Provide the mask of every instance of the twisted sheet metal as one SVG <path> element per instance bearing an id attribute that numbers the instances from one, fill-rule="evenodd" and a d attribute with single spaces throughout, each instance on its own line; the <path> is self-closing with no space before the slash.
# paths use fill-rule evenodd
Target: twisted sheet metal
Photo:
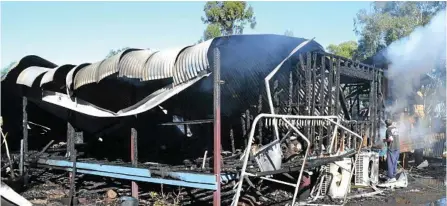
<path id="1" fill-rule="evenodd" d="M 73 76 L 77 73 L 76 72 L 83 68 L 88 66 L 92 64 L 90 63 L 84 63 L 79 65 L 78 65 L 69 71 L 69 72 L 66 77 L 66 87 L 68 91 L 72 90 L 72 86 L 74 78 Z"/>
<path id="2" fill-rule="evenodd" d="M 209 63 L 207 55 L 210 46 L 212 41 L 212 39 L 187 48 L 183 51 L 179 55 L 175 64 L 174 73 L 174 84 L 177 85 L 183 83 L 192 79 L 196 77 L 203 71 L 207 70 L 209 67 Z"/>
<path id="3" fill-rule="evenodd" d="M 76 74 L 74 78 L 74 88 L 75 90 L 84 85 L 92 83 L 97 82 L 98 76 L 99 67 L 104 60 L 103 61 L 97 62 L 89 65 L 79 70 Z"/>
<path id="4" fill-rule="evenodd" d="M 142 100 L 135 104 L 131 106 L 121 110 L 115 113 L 106 109 L 102 108 L 90 103 L 79 98 L 74 99 L 69 95 L 56 92 L 48 91 L 43 91 L 42 101 L 50 103 L 56 105 L 91 116 L 100 117 L 118 117 L 129 116 L 139 114 L 147 111 L 157 106 L 173 96 L 179 93 L 194 84 L 198 81 L 207 76 L 208 75 L 202 75 L 195 79 L 186 83 L 173 87 L 169 85 L 158 90 L 154 92 Z"/>
<path id="5" fill-rule="evenodd" d="M 135 50 L 129 52 L 125 54 L 124 55 L 119 62 L 119 72 L 118 77 L 139 78 L 141 81 L 143 78 L 143 72 L 145 68 L 145 66 L 150 57 L 158 51 L 150 50 Z"/>
<path id="6" fill-rule="evenodd" d="M 143 71 L 143 81 L 156 80 L 161 79 L 172 78 L 173 76 L 173 72 L 175 64 L 175 62 L 180 52 L 187 47 L 182 47 L 184 48 L 180 48 L 170 49 L 158 52 L 152 55 L 148 60 Z"/>
<path id="7" fill-rule="evenodd" d="M 71 69 L 75 67 L 75 65 L 65 64 L 67 65 L 63 65 L 49 71 L 45 73 L 41 80 L 40 85 L 41 87 L 45 84 L 55 81 L 56 81 L 55 76 L 55 74 L 60 72 L 64 74 L 62 75 L 65 77 Z M 60 82 L 64 82 L 64 84 L 66 80 L 64 79 L 62 80 L 57 81 Z M 58 87 L 62 86 L 64 85 L 58 85 Z"/>
<path id="8" fill-rule="evenodd" d="M 42 67 L 32 66 L 31 66 L 22 71 L 19 75 L 16 82 L 17 84 L 21 84 L 29 87 L 33 87 L 32 86 L 37 77 L 43 74 L 48 71 L 53 70 L 51 69 Z"/>
<path id="9" fill-rule="evenodd" d="M 1 77 L 1 81 L 3 81 L 12 78 L 11 80 L 16 83 L 19 74 L 28 67 L 35 66 L 47 68 L 53 68 L 57 67 L 57 65 L 47 60 L 35 55 L 29 55 L 24 57 L 17 62 L 9 68 L 9 70 Z"/>

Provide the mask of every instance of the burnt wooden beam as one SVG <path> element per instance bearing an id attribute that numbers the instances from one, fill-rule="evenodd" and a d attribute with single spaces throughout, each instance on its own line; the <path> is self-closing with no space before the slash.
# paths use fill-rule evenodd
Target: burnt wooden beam
<path id="1" fill-rule="evenodd" d="M 131 128 L 131 158 L 132 166 L 136 168 L 137 166 L 138 168 L 138 134 L 136 129 L 135 128 Z M 132 197 L 138 199 L 139 195 L 138 188 L 138 184 L 134 181 L 132 181 L 131 184 L 131 189 Z"/>
<path id="2" fill-rule="evenodd" d="M 23 149 L 23 153 L 24 157 L 26 157 L 28 152 L 28 116 L 27 109 L 28 101 L 27 97 L 22 97 L 22 127 Z M 25 162 L 27 161 L 25 160 L 24 160 Z"/>
<path id="3" fill-rule="evenodd" d="M 312 71 L 311 58 L 311 53 L 309 52 L 307 53 L 306 54 L 306 60 L 305 75 L 306 99 L 305 97 L 306 105 L 306 115 L 311 115 L 311 111 L 312 91 L 312 76 L 311 69 Z M 306 135 L 311 143 L 313 142 L 313 139 L 311 135 L 311 127 L 310 123 L 309 125 L 306 124 L 305 128 Z M 309 123 L 311 122 L 310 120 Z"/>
<path id="4" fill-rule="evenodd" d="M 324 111 L 326 107 L 324 99 L 324 89 L 326 85 L 325 83 L 326 69 L 325 61 L 326 57 L 324 56 L 321 57 L 320 78 L 320 88 L 319 86 L 320 91 L 319 96 L 320 94 L 320 115 L 324 115 Z M 319 134 L 318 149 L 320 155 L 322 152 L 322 145 L 323 129 L 323 125 L 320 125 L 319 130 Z"/>
<path id="5" fill-rule="evenodd" d="M 293 71 L 292 66 L 289 72 L 289 84 L 288 101 L 287 114 L 289 114 L 290 115 L 292 111 L 293 95 Z"/>
<path id="6" fill-rule="evenodd" d="M 328 85 L 328 92 L 327 96 L 328 114 L 326 115 L 333 115 L 332 111 L 333 111 L 332 95 L 332 91 L 334 75 L 334 68 L 333 59 L 331 58 L 329 58 L 329 66 Z M 332 141 L 332 137 L 331 135 L 333 131 L 333 125 L 331 124 L 329 124 L 327 128 L 328 128 L 328 136 L 329 134 L 328 142 L 330 142 Z"/>
<path id="7" fill-rule="evenodd" d="M 346 120 L 351 120 L 351 116 L 348 108 L 346 103 L 346 99 L 344 97 L 343 92 L 342 92 L 340 87 L 338 88 L 339 92 L 338 91 L 339 95 L 339 99 L 340 105 L 344 113 L 344 116 Z"/>
<path id="8" fill-rule="evenodd" d="M 335 111 L 336 115 L 339 115 L 340 113 L 340 102 L 339 104 L 340 97 L 339 99 L 340 91 L 340 59 L 337 59 L 337 65 L 335 69 L 335 99 Z"/>
<path id="9" fill-rule="evenodd" d="M 340 73 L 344 75 L 345 76 L 353 77 L 355 78 L 367 80 L 371 81 L 373 78 L 372 72 L 368 72 L 365 70 L 355 68 L 351 67 L 340 67 Z"/>
<path id="10" fill-rule="evenodd" d="M 317 64 L 317 55 L 316 53 L 312 53 L 312 74 L 311 72 L 312 78 L 311 77 L 312 85 L 311 83 L 312 89 L 312 95 L 310 115 L 313 116 L 315 115 L 315 108 L 316 110 L 315 104 L 316 106 L 317 90 L 316 92 L 317 86 L 316 75 L 317 67 L 316 62 Z M 311 121 L 311 127 L 310 131 L 312 139 L 312 144 L 314 144 L 316 143 L 315 132 L 315 121 Z"/>

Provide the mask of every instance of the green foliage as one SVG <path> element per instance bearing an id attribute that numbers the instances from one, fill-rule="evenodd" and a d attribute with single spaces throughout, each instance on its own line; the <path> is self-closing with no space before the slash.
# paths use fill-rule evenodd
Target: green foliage
<path id="1" fill-rule="evenodd" d="M 207 40 L 216 37 L 224 35 L 242 34 L 244 29 L 248 23 L 252 29 L 256 27 L 256 17 L 255 19 L 253 8 L 244 1 L 211 1 L 206 3 L 204 7 L 205 17 L 201 18 L 204 24 L 208 24 L 206 30 L 204 31 L 203 40 Z"/>
<path id="2" fill-rule="evenodd" d="M 108 54 L 107 54 L 105 58 L 108 58 L 113 56 L 125 50 L 130 49 L 129 47 L 125 47 L 120 49 L 114 50 L 110 50 Z"/>
<path id="3" fill-rule="evenodd" d="M 294 35 L 292 31 L 290 30 L 286 30 L 284 34 L 286 36 L 294 37 Z"/>
<path id="4" fill-rule="evenodd" d="M 5 67 L 1 69 L 1 78 L 2 78 L 8 73 L 11 68 L 12 70 L 12 67 L 18 62 L 14 61 L 12 62 L 7 66 L 5 66 Z"/>
<path id="5" fill-rule="evenodd" d="M 416 27 L 426 25 L 436 13 L 446 7 L 446 2 L 439 1 L 435 2 L 424 2 L 402 1 L 396 2 L 376 2 L 372 3 L 372 12 L 368 12 L 364 9 L 360 10 L 354 19 L 354 30 L 359 37 L 360 37 L 357 56 L 361 61 L 373 55 L 380 50 L 386 47 L 395 41 L 410 34 Z"/>
<path id="6" fill-rule="evenodd" d="M 348 42 L 344 42 L 337 45 L 331 44 L 325 49 L 330 53 L 340 56 L 352 59 L 355 56 L 358 46 L 357 42 L 353 41 L 346 41 Z"/>
<path id="7" fill-rule="evenodd" d="M 222 36 L 222 31 L 221 33 L 220 26 L 218 24 L 214 23 L 208 25 L 207 28 L 204 33 L 204 37 L 202 37 L 206 40 L 211 39 L 215 37 Z"/>

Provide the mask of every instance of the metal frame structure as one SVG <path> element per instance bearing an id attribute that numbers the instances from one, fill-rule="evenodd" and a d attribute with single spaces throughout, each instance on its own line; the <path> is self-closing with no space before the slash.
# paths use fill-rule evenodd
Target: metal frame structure
<path id="1" fill-rule="evenodd" d="M 286 115 L 264 114 L 260 114 L 254 119 L 253 125 L 257 125 L 257 124 L 261 118 L 265 118 L 280 119 L 287 123 L 287 125 L 295 131 L 299 136 L 305 140 L 308 145 L 303 160 L 297 182 L 296 184 L 289 183 L 281 181 L 266 177 L 261 177 L 264 175 L 257 175 L 247 172 L 246 172 L 248 160 L 250 156 L 250 149 L 252 145 L 253 140 L 256 127 L 252 127 L 250 131 L 248 144 L 249 144 L 243 155 L 243 165 L 240 176 L 240 179 L 237 185 L 237 189 L 235 197 L 232 205 L 236 206 L 238 202 L 242 188 L 245 176 L 249 176 L 258 177 L 262 179 L 290 186 L 295 187 L 292 203 L 293 206 L 296 201 L 297 196 L 301 179 L 309 152 L 310 140 L 304 135 L 291 123 L 286 119 L 294 119 L 317 120 L 325 120 L 333 124 L 350 133 L 358 138 L 362 141 L 363 139 L 361 136 L 353 132 L 339 123 L 337 116 L 306 116 Z M 354 172 L 355 167 L 352 167 L 350 175 L 350 180 Z M 357 147 L 357 154 L 361 153 L 360 152 L 361 146 Z M 356 164 L 357 158 L 354 159 L 354 165 Z M 256 153 L 260 153 L 264 151 L 261 150 Z M 337 121 L 333 121 L 332 119 L 337 119 Z M 347 196 L 345 194 L 345 202 Z M 253 156 L 257 156 L 254 153 Z M 266 148 L 263 149 L 266 150 Z"/>

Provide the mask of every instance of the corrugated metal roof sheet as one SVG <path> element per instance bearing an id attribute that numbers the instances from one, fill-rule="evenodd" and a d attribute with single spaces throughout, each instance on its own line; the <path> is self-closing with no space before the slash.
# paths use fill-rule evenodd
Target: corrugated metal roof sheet
<path id="1" fill-rule="evenodd" d="M 97 83 L 103 79 L 111 75 L 116 73 L 120 71 L 119 63 L 125 54 L 133 51 L 137 51 L 139 49 L 127 49 L 111 57 L 104 60 L 103 61 L 99 66 L 97 69 L 97 76 L 98 74 L 96 81 Z"/>
<path id="2" fill-rule="evenodd" d="M 208 69 L 209 67 L 208 57 L 207 56 L 209 48 L 211 44 L 212 40 L 209 40 L 187 48 L 183 51 L 179 55 L 175 64 L 174 73 L 174 84 L 178 84 L 183 83 L 196 77 L 200 72 Z"/>
<path id="3" fill-rule="evenodd" d="M 85 67 L 90 65 L 92 63 L 84 63 L 79 65 L 78 65 L 69 71 L 69 72 L 66 77 L 66 86 L 68 91 L 72 90 L 74 88 L 72 88 L 75 74 L 81 69 Z"/>
<path id="4" fill-rule="evenodd" d="M 129 52 L 125 54 L 124 55 L 119 62 L 119 72 L 118 76 L 121 77 L 136 78 L 143 79 L 143 71 L 148 60 L 153 54 L 157 52 L 158 51 L 150 50 L 135 50 Z"/>
<path id="5" fill-rule="evenodd" d="M 172 78 L 176 59 L 179 54 L 183 49 L 188 47 L 183 47 L 185 48 L 180 48 L 170 49 L 158 52 L 152 55 L 148 60 L 143 71 L 143 81 L 162 79 L 168 78 Z"/>
<path id="6" fill-rule="evenodd" d="M 21 84 L 29 87 L 33 87 L 32 86 L 37 77 L 41 75 L 50 70 L 50 69 L 42 67 L 32 66 L 33 67 L 29 67 L 22 71 L 19 75 L 16 82 L 17 84 Z"/>
<path id="7" fill-rule="evenodd" d="M 57 80 L 53 79 L 55 78 L 55 74 L 60 72 L 61 74 L 62 72 L 61 77 L 65 77 L 72 68 L 74 68 L 74 65 L 67 64 L 58 67 L 47 72 L 46 72 L 42 78 L 40 85 L 41 87 L 45 84 L 55 81 Z M 56 81 L 58 82 L 62 82 L 65 84 L 66 79 L 64 78 Z M 58 86 L 62 86 L 64 85 L 60 85 Z"/>
<path id="8" fill-rule="evenodd" d="M 1 81 L 5 81 L 3 80 L 10 81 L 6 79 L 11 79 L 11 81 L 16 82 L 19 74 L 24 70 L 32 66 L 35 66 L 47 68 L 53 68 L 57 67 L 57 65 L 47 60 L 35 55 L 29 55 L 24 57 L 11 66 L 7 72 L 2 76 Z"/>
<path id="9" fill-rule="evenodd" d="M 103 61 L 97 62 L 89 65 L 79 70 L 76 74 L 74 78 L 74 88 L 75 90 L 82 86 L 95 82 L 97 82 L 99 69 L 98 69 L 102 62 L 104 62 L 104 59 Z"/>

